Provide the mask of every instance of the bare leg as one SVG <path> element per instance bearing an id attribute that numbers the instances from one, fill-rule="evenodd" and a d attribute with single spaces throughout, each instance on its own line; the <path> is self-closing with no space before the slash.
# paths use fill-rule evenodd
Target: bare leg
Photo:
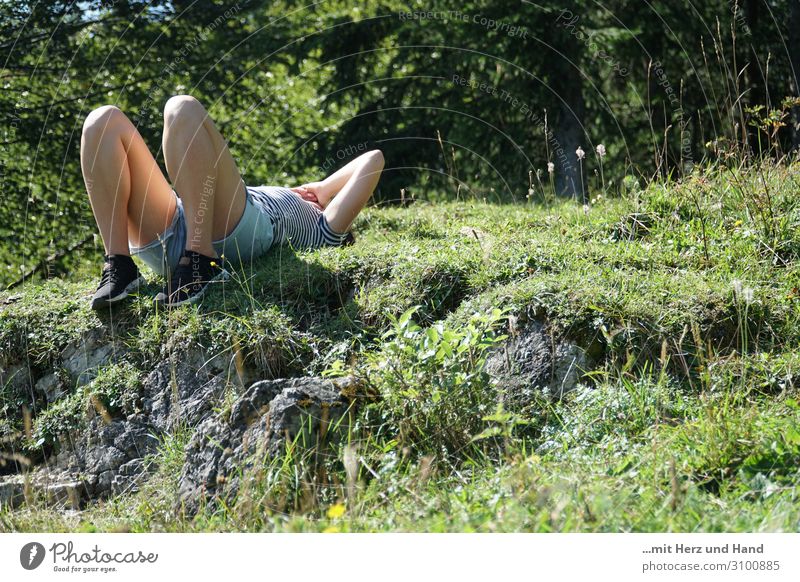
<path id="1" fill-rule="evenodd" d="M 119 108 L 108 105 L 92 111 L 85 120 L 81 140 L 81 162 L 84 179 L 95 218 L 102 237 L 106 254 L 129 255 L 129 241 L 135 245 L 141 246 L 153 240 L 168 227 L 173 217 L 177 202 L 170 186 L 136 128 Z"/>
<path id="2" fill-rule="evenodd" d="M 224 238 L 234 229 L 243 213 L 246 201 L 245 185 L 226 143 L 205 109 L 196 98 L 186 95 L 178 95 L 169 99 L 165 105 L 164 116 L 163 149 L 168 173 L 183 203 L 186 218 L 187 234 L 185 248 L 212 257 L 217 257 L 211 242 Z"/>
<path id="3" fill-rule="evenodd" d="M 384 166 L 383 156 L 381 150 L 374 150 L 364 154 L 352 162 L 352 170 L 344 183 L 325 208 L 324 213 L 330 227 L 337 232 L 344 233 L 349 229 L 353 221 L 366 204 L 377 184 Z M 328 179 L 339 175 L 338 172 Z"/>

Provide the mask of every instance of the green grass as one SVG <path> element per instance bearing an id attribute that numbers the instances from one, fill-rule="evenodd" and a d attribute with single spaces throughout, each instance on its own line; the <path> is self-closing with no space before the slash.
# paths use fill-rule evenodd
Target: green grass
<path id="1" fill-rule="evenodd" d="M 128 348 L 122 361 L 102 371 L 97 381 L 49 407 L 16 390 L 9 380 L 0 389 L 4 433 L 27 443 L 21 406 L 35 411 L 32 427 L 53 437 L 79 423 L 87 395 L 97 394 L 113 416 L 127 412 L 126 387 L 132 390 L 154 361 L 187 344 L 220 361 L 237 356 L 256 377 L 357 373 L 374 389 L 375 401 L 360 408 L 357 422 L 341 442 L 315 454 L 298 444 L 277 459 L 257 459 L 238 497 L 225 505 L 206 506 L 192 519 L 177 506 L 177 481 L 190 428 L 166 437 L 141 492 L 98 503 L 81 512 L 65 513 L 39 505 L 0 513 L 0 530 L 139 531 L 799 531 L 800 408 L 797 393 L 800 364 L 800 207 L 798 203 L 798 166 L 766 166 L 749 170 L 710 168 L 681 184 L 655 184 L 621 198 L 601 197 L 586 213 L 570 201 L 507 206 L 468 201 L 368 209 L 356 220 L 357 245 L 300 252 L 272 252 L 201 304 L 163 313 L 144 294 L 111 318 L 92 313 L 85 299 L 94 289 L 97 262 L 86 263 L 69 281 L 48 280 L 0 295 L 0 345 L 7 362 L 28 362 L 35 377 L 51 371 L 63 348 L 93 328 L 104 328 Z M 503 388 L 482 372 L 484 351 L 509 332 L 507 316 L 547 319 L 554 333 L 575 339 L 601 357 L 601 366 L 560 402 L 542 395 L 518 409 L 498 407 Z"/>

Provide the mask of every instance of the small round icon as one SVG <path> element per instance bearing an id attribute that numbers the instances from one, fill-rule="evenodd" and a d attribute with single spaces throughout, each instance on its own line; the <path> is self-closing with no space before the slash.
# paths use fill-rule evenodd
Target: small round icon
<path id="1" fill-rule="evenodd" d="M 33 570 L 40 566 L 45 557 L 45 549 L 43 545 L 37 542 L 30 542 L 23 546 L 20 553 L 20 562 L 23 568 L 27 570 Z"/>

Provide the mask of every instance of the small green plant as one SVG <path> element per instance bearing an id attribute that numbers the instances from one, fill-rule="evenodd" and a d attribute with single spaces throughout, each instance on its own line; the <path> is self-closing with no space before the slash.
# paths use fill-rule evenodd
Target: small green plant
<path id="1" fill-rule="evenodd" d="M 762 133 L 766 134 L 768 141 L 769 151 L 780 151 L 780 142 L 778 135 L 781 129 L 787 126 L 787 119 L 791 114 L 791 110 L 796 107 L 800 106 L 800 98 L 796 97 L 786 97 L 782 102 L 780 108 L 767 109 L 764 105 L 758 105 L 750 107 L 745 107 L 744 110 L 748 115 L 748 125 L 759 130 L 757 134 L 759 147 L 759 151 L 763 150 L 761 139 Z"/>
<path id="2" fill-rule="evenodd" d="M 105 367 L 92 382 L 89 387 L 89 396 L 94 398 L 95 407 L 100 406 L 108 413 L 113 416 L 130 414 L 136 411 L 141 389 L 141 372 L 132 365 L 126 362 L 122 362 Z"/>
<path id="3" fill-rule="evenodd" d="M 31 437 L 25 444 L 27 450 L 32 452 L 40 450 L 43 446 L 50 446 L 56 443 L 60 435 L 76 430 L 84 426 L 86 419 L 86 410 L 87 402 L 85 390 L 80 390 L 48 407 L 45 411 L 37 416 L 34 421 Z"/>
<path id="4" fill-rule="evenodd" d="M 483 417 L 484 421 L 491 424 L 480 433 L 473 437 L 473 441 L 480 441 L 486 439 L 491 439 L 502 438 L 503 442 L 503 447 L 505 451 L 511 451 L 515 433 L 518 427 L 526 427 L 534 422 L 526 418 L 521 414 L 505 410 L 503 403 L 499 402 L 494 413 Z"/>
<path id="5" fill-rule="evenodd" d="M 495 409 L 497 397 L 496 390 L 483 370 L 487 349 L 508 336 L 496 333 L 506 319 L 505 309 L 494 309 L 487 313 L 474 313 L 462 329 L 447 329 L 441 321 L 423 330 L 411 317 L 421 306 L 415 305 L 393 320 L 392 326 L 382 337 L 384 348 L 368 356 L 366 375 L 382 394 L 385 413 L 399 430 L 401 443 L 426 452 L 460 452 L 483 427 L 483 418 Z"/>

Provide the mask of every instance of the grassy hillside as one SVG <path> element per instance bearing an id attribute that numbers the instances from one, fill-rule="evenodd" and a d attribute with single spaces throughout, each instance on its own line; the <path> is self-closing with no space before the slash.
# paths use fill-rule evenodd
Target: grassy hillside
<path id="1" fill-rule="evenodd" d="M 239 354 L 243 366 L 261 378 L 352 373 L 367 379 L 377 398 L 362 409 L 349 438 L 321 457 L 299 446 L 253 470 L 239 496 L 227 506 L 206 507 L 192 519 L 176 508 L 177 482 L 191 428 L 166 437 L 152 462 L 152 475 L 137 494 L 119 496 L 76 512 L 57 511 L 42 503 L 0 513 L 0 530 L 155 531 L 260 530 L 301 531 L 799 531 L 800 405 L 797 398 L 800 363 L 800 208 L 797 197 L 800 168 L 767 165 L 749 170 L 708 169 L 683 183 L 629 189 L 620 197 L 597 197 L 587 210 L 571 202 L 532 200 L 526 205 L 491 205 L 478 200 L 369 209 L 356 220 L 357 245 L 303 252 L 273 251 L 259 261 L 253 275 L 241 275 L 198 305 L 160 313 L 145 295 L 108 317 L 87 308 L 100 266 L 89 262 L 68 280 L 51 280 L 0 294 L 0 340 L 4 363 L 27 361 L 34 380 L 52 371 L 64 347 L 98 326 L 110 328 L 125 350 L 93 383 L 74 389 L 53 404 L 34 400 L 9 379 L 1 388 L 0 436 L 34 459 L 56 445 L 60 435 L 81 426 L 88 402 L 99 397 L 113 416 L 130 413 L 129 397 L 152 361 L 189 342 L 214 355 Z M 601 365 L 584 376 L 578 388 L 559 400 L 538 390 L 525 402 L 502 406 L 504 386 L 482 370 L 487 351 L 527 319 L 546 321 L 554 336 L 571 338 L 592 350 Z M 34 412 L 27 425 L 22 406 Z"/>

